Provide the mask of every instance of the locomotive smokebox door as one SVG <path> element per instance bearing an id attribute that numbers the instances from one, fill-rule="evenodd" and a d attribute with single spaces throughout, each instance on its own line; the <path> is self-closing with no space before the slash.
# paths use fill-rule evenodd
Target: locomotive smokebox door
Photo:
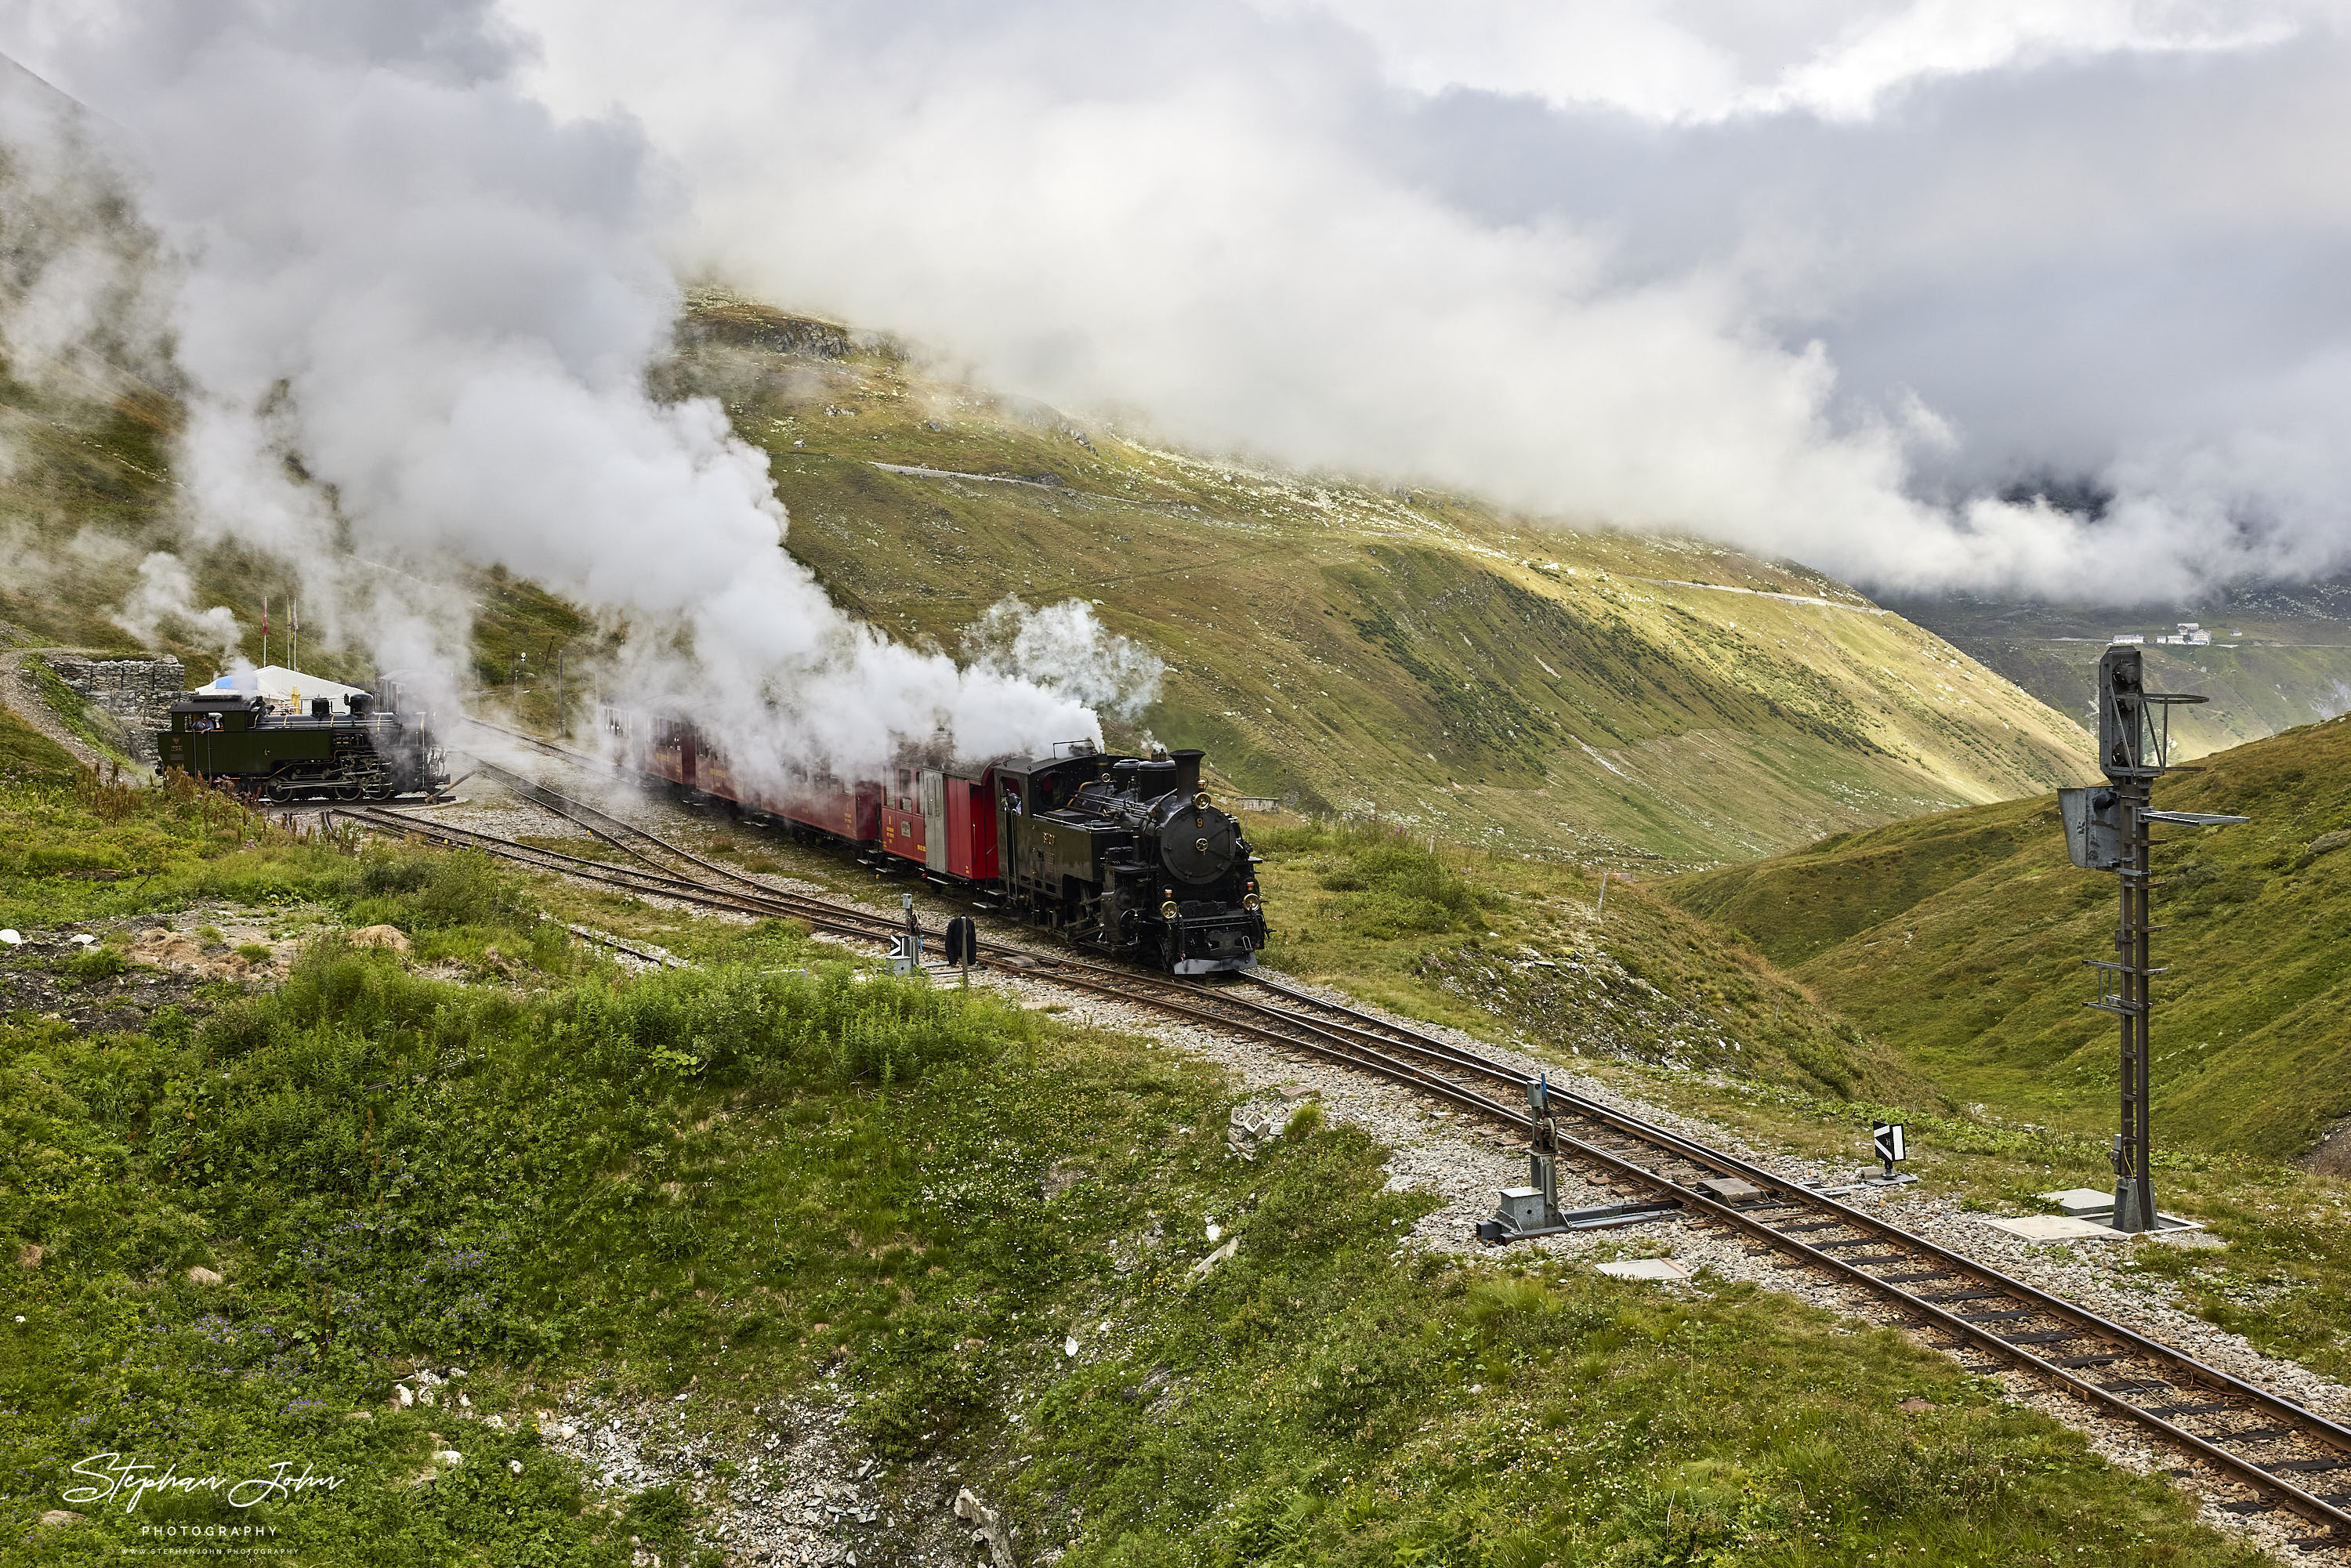
<path id="1" fill-rule="evenodd" d="M 1217 810 L 1198 810 L 1187 801 L 1178 801 L 1164 819 L 1162 832 L 1162 856 L 1167 869 L 1180 880 L 1194 884 L 1211 883 L 1229 873 L 1238 857 L 1239 827 L 1230 816 Z"/>

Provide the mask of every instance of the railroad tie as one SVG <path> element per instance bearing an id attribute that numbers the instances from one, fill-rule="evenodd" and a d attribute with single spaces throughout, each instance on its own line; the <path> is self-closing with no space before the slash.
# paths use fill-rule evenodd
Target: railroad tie
<path id="1" fill-rule="evenodd" d="M 1872 1236 L 1865 1236 L 1855 1238 L 1843 1238 L 1828 1239 L 1809 1243 L 1819 1249 L 1825 1250 L 1834 1250 L 1883 1244 L 1879 1239 Z"/>
<path id="2" fill-rule="evenodd" d="M 1949 1271 L 1941 1270 L 1928 1270 L 1881 1277 L 1881 1283 L 1902 1284 L 1940 1280 L 1950 1280 L 1958 1277 Z M 1921 1295 L 1920 1300 L 1939 1301 L 1949 1299 L 1962 1299 L 1966 1298 L 1928 1297 Z M 1997 1294 L 2001 1292 L 1982 1292 L 1986 1294 Z"/>
<path id="3" fill-rule="evenodd" d="M 2203 1414 L 2231 1410 L 2233 1406 L 2227 1402 L 2210 1402 L 2173 1404 L 2151 1408 L 2146 1413 L 2160 1418 L 2168 1419 L 2176 1416 Z"/>
<path id="4" fill-rule="evenodd" d="M 2316 1459 L 2286 1461 L 2273 1464 L 2266 1464 L 2263 1468 L 2276 1472 L 2306 1474 L 2325 1472 L 2351 1466 L 2351 1457 L 2338 1455 Z"/>
<path id="5" fill-rule="evenodd" d="M 1949 1292 L 1929 1296 L 1922 1294 L 1919 1299 L 1938 1306 L 1984 1299 L 2008 1299 L 2008 1292 L 1994 1289 L 1980 1289 L 1957 1292 Z M 1906 1276 L 1889 1277 L 1888 1282 L 1900 1282 Z"/>
<path id="6" fill-rule="evenodd" d="M 2001 1322 L 2012 1322 L 2020 1319 L 2042 1316 L 2042 1312 L 2037 1309 L 2020 1309 L 1991 1312 L 1961 1314 L 1962 1321 L 1977 1324 L 1983 1324 Z"/>
<path id="7" fill-rule="evenodd" d="M 2039 1332 L 2020 1335 L 2000 1334 L 2000 1338 L 2006 1343 L 2020 1347 L 2028 1347 L 2058 1343 L 2085 1336 L 2090 1331 L 2081 1328 L 2069 1328 L 2061 1330 Z"/>
<path id="8" fill-rule="evenodd" d="M 2241 1515 L 2248 1515 L 2271 1510 L 2278 1506 L 2278 1499 L 2269 1494 L 2262 1494 L 2250 1500 L 2224 1502 L 2218 1505 L 2220 1511 Z"/>
<path id="9" fill-rule="evenodd" d="M 2158 1380 L 2140 1377 L 2095 1385 L 2101 1391 L 2118 1396 L 2168 1386 Z"/>
<path id="10" fill-rule="evenodd" d="M 2087 1354 L 2053 1359 L 2051 1364 L 2068 1369 L 2105 1365 L 2124 1358 L 2126 1353 L 2115 1352 Z"/>

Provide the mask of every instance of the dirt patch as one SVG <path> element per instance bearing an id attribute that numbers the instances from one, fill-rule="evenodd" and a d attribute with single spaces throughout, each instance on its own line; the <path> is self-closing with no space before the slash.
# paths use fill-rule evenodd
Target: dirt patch
<path id="1" fill-rule="evenodd" d="M 164 1008 L 176 1007 L 192 1015 L 206 1013 L 226 993 L 222 984 L 242 988 L 277 983 L 290 967 L 298 944 L 291 937 L 271 937 L 267 923 L 284 921 L 287 912 L 208 906 L 172 917 L 152 915 L 26 933 L 21 945 L 0 948 L 0 1012 L 71 1024 L 78 1032 L 99 1034 L 141 1031 Z M 117 954 L 124 966 L 118 974 L 92 973 L 91 954 Z"/>
<path id="2" fill-rule="evenodd" d="M 2351 1179 L 2351 1118 L 2344 1118 L 2328 1130 L 2302 1161 L 2303 1166 L 2314 1174 Z"/>

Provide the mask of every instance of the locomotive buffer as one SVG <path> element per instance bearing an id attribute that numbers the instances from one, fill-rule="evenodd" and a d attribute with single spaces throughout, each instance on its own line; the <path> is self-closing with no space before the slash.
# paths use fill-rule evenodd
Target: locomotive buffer
<path id="1" fill-rule="evenodd" d="M 2094 1211 L 2078 1217 L 2129 1234 L 2181 1226 L 2158 1213 L 2150 1178 L 2150 1031 L 2153 977 L 2165 972 L 2150 965 L 2149 894 L 2151 885 L 2149 824 L 2165 823 L 2204 827 L 2246 822 L 2244 816 L 2160 810 L 2151 808 L 2152 783 L 2169 768 L 2168 712 L 2172 706 L 2207 702 L 2203 695 L 2146 692 L 2141 653 L 2135 647 L 2116 645 L 2103 655 L 2098 673 L 2098 760 L 2107 784 L 2058 791 L 2069 855 L 2076 867 L 2116 872 L 2120 889 L 2114 960 L 2084 960 L 2100 974 L 2100 996 L 2085 1005 L 2116 1015 L 2119 1021 L 2119 1129 L 2109 1152 L 2116 1180 L 2112 1217 L 2101 1220 Z"/>

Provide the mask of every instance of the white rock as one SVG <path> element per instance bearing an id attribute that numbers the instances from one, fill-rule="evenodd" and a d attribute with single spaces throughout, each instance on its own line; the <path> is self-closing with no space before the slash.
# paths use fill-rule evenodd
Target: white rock
<path id="1" fill-rule="evenodd" d="M 191 1283 L 205 1286 L 218 1285 L 224 1282 L 224 1276 L 212 1270 L 199 1266 L 190 1268 L 185 1275 Z"/>
<path id="2" fill-rule="evenodd" d="M 405 1384 L 395 1384 L 394 1388 L 395 1402 L 402 1408 L 410 1407 L 415 1401 L 415 1395 Z"/>
<path id="3" fill-rule="evenodd" d="M 1222 1236 L 1222 1230 L 1219 1225 L 1213 1221 L 1209 1221 L 1206 1227 L 1206 1236 L 1207 1240 L 1212 1243 L 1218 1241 Z"/>
<path id="4" fill-rule="evenodd" d="M 1074 1335 L 1066 1336 L 1063 1350 L 1066 1357 L 1073 1357 L 1079 1353 L 1079 1343 Z"/>
<path id="5" fill-rule="evenodd" d="M 1204 1278 L 1218 1265 L 1233 1257 L 1238 1249 L 1238 1237 L 1227 1241 L 1214 1251 L 1192 1264 L 1188 1271 L 1189 1277 L 1194 1280 Z"/>
<path id="6" fill-rule="evenodd" d="M 507 1468 L 511 1475 L 518 1476 L 522 1474 L 524 1467 L 521 1461 L 511 1458 L 507 1463 Z"/>
<path id="7" fill-rule="evenodd" d="M 462 1452 L 453 1449 L 435 1450 L 433 1457 L 435 1462 L 444 1464 L 452 1468 L 461 1467 L 463 1460 Z"/>
<path id="8" fill-rule="evenodd" d="M 0 942 L 11 946 L 21 946 L 25 939 L 19 932 L 13 928 L 0 929 Z"/>

